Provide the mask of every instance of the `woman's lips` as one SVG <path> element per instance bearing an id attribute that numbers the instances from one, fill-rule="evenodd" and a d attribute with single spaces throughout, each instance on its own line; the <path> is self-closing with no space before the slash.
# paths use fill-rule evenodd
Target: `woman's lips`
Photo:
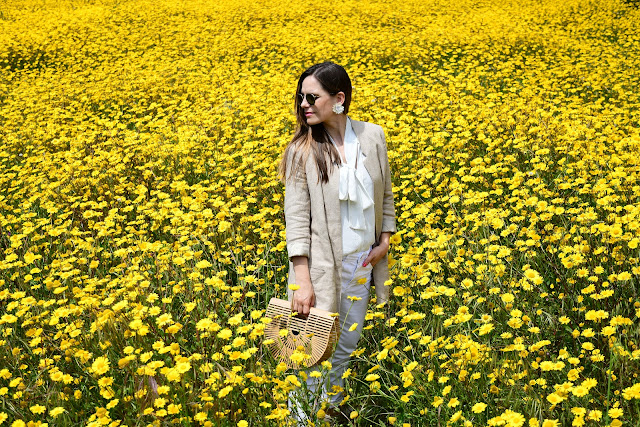
<path id="1" fill-rule="evenodd" d="M 305 112 L 305 116 L 307 117 L 311 117 L 309 116 L 313 115 L 313 112 Z"/>

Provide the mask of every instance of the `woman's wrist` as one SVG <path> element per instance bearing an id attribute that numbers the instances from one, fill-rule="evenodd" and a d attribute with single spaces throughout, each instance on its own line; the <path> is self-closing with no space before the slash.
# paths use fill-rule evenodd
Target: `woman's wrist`
<path id="1" fill-rule="evenodd" d="M 391 233 L 389 232 L 382 232 L 379 239 L 378 246 L 382 247 L 388 251 L 390 247 L 390 241 Z"/>
<path id="2" fill-rule="evenodd" d="M 298 285 L 299 289 L 306 290 L 312 290 L 313 286 L 311 281 L 309 268 L 308 263 L 308 258 L 305 256 L 295 256 L 291 258 L 294 269 L 296 280 L 296 285 Z"/>

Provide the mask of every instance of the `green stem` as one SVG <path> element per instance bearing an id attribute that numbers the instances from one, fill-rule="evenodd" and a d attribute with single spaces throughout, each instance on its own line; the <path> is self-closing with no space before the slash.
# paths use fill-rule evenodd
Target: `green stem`
<path id="1" fill-rule="evenodd" d="M 608 410 L 611 404 L 610 399 L 611 378 L 612 374 L 613 357 L 613 353 L 614 352 L 610 351 L 610 355 L 609 368 L 607 372 L 607 408 Z M 605 418 L 605 422 L 609 425 L 610 421 L 608 414 L 608 411 L 607 409 L 607 414 Z"/>

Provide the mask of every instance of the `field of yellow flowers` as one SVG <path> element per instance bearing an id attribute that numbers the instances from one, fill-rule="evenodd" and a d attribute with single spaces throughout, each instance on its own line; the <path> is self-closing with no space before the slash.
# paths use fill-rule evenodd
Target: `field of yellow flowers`
<path id="1" fill-rule="evenodd" d="M 271 297 L 286 295 L 286 257 L 282 185 L 276 173 L 279 158 L 294 129 L 293 93 L 298 75 L 311 64 L 329 59 L 344 65 L 354 82 L 352 117 L 381 124 L 387 133 L 399 230 L 392 242 L 392 301 L 384 307 L 371 303 L 363 337 L 346 381 L 351 423 L 358 426 L 635 426 L 640 422 L 640 90 L 640 10 L 618 0 L 462 0 L 258 1 L 236 0 L 4 0 L 0 6 L 0 426 L 171 425 L 257 426 L 288 425 L 287 394 L 301 383 L 300 375 L 275 362 L 264 347 L 265 307 Z M 323 411 L 310 414 L 312 423 L 323 424 Z"/>

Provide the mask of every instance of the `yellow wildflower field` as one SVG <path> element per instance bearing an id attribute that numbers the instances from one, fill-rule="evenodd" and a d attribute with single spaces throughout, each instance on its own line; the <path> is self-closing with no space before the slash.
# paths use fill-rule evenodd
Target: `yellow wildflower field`
<path id="1" fill-rule="evenodd" d="M 296 79 L 309 65 L 329 59 L 345 66 L 354 84 L 352 117 L 384 126 L 389 146 L 399 231 L 392 239 L 391 303 L 370 306 L 363 336 L 346 381 L 352 425 L 569 426 L 638 425 L 640 391 L 640 295 L 640 123 L 640 11 L 633 1 L 395 0 L 312 0 L 305 2 L 225 0 L 3 0 L 0 15 L 0 425 L 187 425 L 252 426 L 289 425 L 287 395 L 303 378 L 274 361 L 263 342 L 268 299 L 286 294 L 287 261 L 283 212 L 283 189 L 276 166 L 294 128 L 293 101 Z M 309 421 L 318 425 L 325 423 L 321 409 Z"/>

